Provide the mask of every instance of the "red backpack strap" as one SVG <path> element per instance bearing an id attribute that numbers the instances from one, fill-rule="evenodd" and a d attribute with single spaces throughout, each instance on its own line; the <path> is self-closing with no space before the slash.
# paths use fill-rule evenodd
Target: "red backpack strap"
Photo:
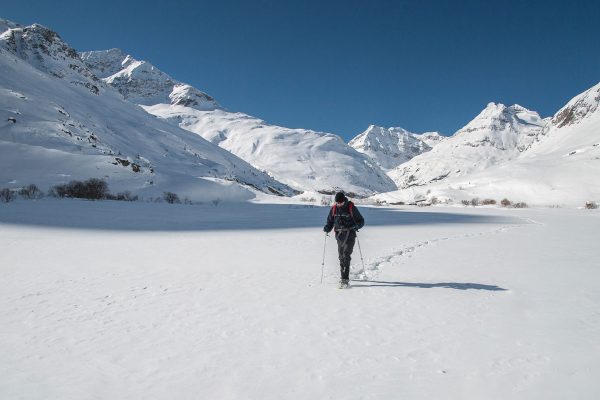
<path id="1" fill-rule="evenodd" d="M 348 207 L 348 209 L 350 213 L 351 217 L 353 217 L 353 206 L 354 206 L 353 202 L 350 201 Z"/>
<path id="2" fill-rule="evenodd" d="M 337 211 L 337 204 L 334 204 L 332 208 L 332 216 L 336 217 L 335 216 Z"/>

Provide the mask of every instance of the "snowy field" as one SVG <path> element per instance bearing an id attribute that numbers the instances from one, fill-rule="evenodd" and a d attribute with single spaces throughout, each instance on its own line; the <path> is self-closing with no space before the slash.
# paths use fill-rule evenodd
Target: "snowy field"
<path id="1" fill-rule="evenodd" d="M 369 280 L 363 281 L 358 247 L 353 257 L 354 279 L 350 290 L 336 290 L 338 275 L 336 248 L 331 237 L 327 241 L 324 283 L 320 284 L 326 208 L 295 205 L 254 204 L 184 205 L 56 200 L 0 203 L 0 399 L 537 399 L 596 399 L 600 390 L 600 266 L 600 212 L 570 209 L 427 208 L 360 208 L 367 222 L 359 237 Z"/>

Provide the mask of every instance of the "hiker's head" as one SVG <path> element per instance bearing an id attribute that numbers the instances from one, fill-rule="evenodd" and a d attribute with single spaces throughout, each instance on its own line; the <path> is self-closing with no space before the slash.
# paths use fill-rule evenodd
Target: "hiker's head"
<path id="1" fill-rule="evenodd" d="M 335 196 L 335 202 L 339 204 L 343 204 L 347 199 L 343 192 L 337 192 Z"/>

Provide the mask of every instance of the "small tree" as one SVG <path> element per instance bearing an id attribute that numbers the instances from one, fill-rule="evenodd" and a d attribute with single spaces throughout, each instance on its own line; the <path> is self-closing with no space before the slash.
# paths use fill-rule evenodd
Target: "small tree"
<path id="1" fill-rule="evenodd" d="M 588 209 L 596 209 L 598 208 L 598 204 L 592 201 L 587 201 L 585 205 L 585 208 Z"/>
<path id="2" fill-rule="evenodd" d="M 461 202 L 464 206 L 468 206 L 472 203 L 468 200 L 462 200 Z"/>
<path id="3" fill-rule="evenodd" d="M 179 204 L 181 203 L 180 199 L 178 195 L 172 192 L 164 192 L 163 195 L 164 200 L 168 203 L 171 204 Z"/>
<path id="4" fill-rule="evenodd" d="M 518 203 L 514 203 L 513 206 L 515 208 L 526 208 L 529 206 L 524 202 L 516 202 Z"/>
<path id="5" fill-rule="evenodd" d="M 494 205 L 496 204 L 496 200 L 490 199 L 484 199 L 482 202 L 483 205 Z"/>
<path id="6" fill-rule="evenodd" d="M 502 201 L 501 199 L 501 205 L 504 207 L 510 207 L 512 204 L 512 202 L 506 198 L 505 197 Z"/>
<path id="7" fill-rule="evenodd" d="M 42 193 L 38 187 L 35 184 L 31 184 L 27 186 L 22 188 L 19 192 L 19 193 L 23 198 L 30 199 L 37 199 L 42 197 Z"/>
<path id="8" fill-rule="evenodd" d="M 16 196 L 15 197 L 15 193 L 10 189 L 8 188 L 4 188 L 0 190 L 0 201 L 7 203 L 8 203 L 14 200 Z"/>
<path id="9" fill-rule="evenodd" d="M 480 201 L 479 198 L 473 198 L 470 203 L 473 207 L 480 205 Z"/>

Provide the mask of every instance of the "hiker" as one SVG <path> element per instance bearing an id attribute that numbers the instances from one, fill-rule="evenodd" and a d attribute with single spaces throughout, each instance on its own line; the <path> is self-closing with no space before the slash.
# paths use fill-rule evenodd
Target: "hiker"
<path id="1" fill-rule="evenodd" d="M 326 224 L 323 229 L 328 234 L 333 228 L 337 242 L 341 276 L 340 283 L 340 288 L 347 288 L 349 285 L 349 275 L 351 256 L 356 238 L 356 232 L 364 226 L 364 219 L 356 207 L 353 202 L 349 201 L 343 192 L 338 192 L 335 196 L 335 203 L 332 207 L 328 215 Z"/>

